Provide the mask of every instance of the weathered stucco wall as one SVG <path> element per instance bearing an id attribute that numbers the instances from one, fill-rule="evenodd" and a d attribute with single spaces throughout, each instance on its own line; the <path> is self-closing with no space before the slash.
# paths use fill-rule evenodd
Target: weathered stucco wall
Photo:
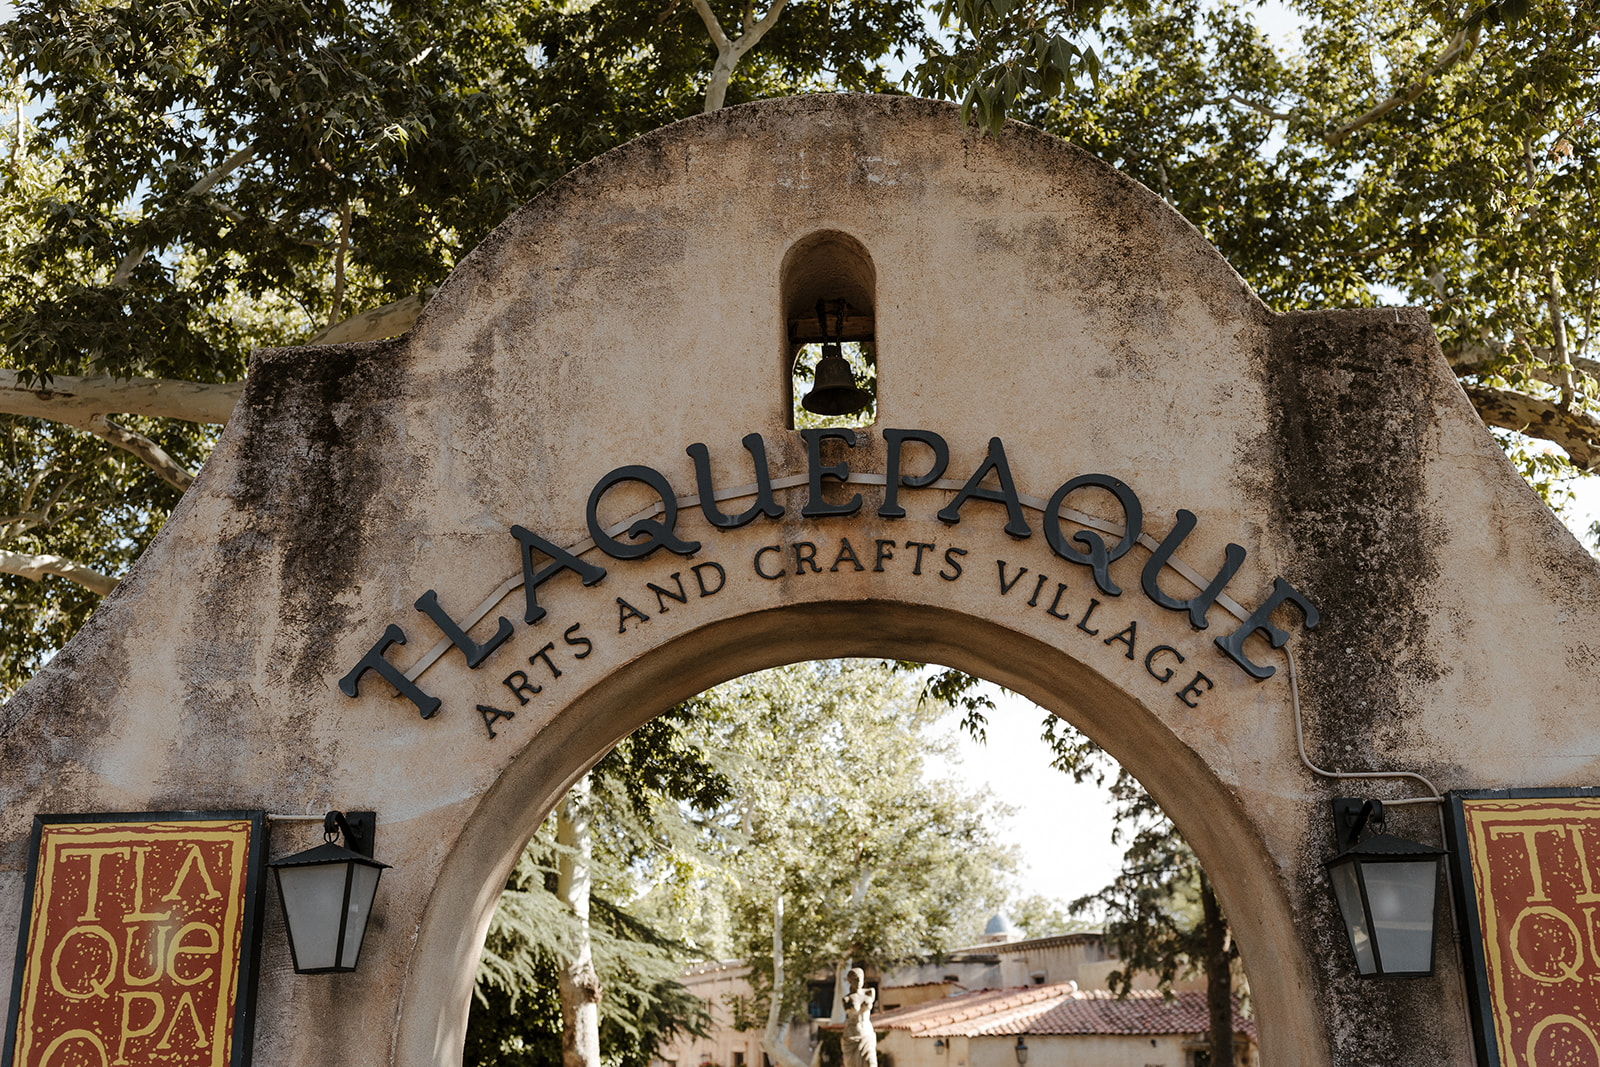
<path id="1" fill-rule="evenodd" d="M 1325 767 L 1421 770 L 1443 787 L 1592 783 L 1599 770 L 1590 701 L 1600 669 L 1600 571 L 1520 481 L 1472 414 L 1419 310 L 1271 315 L 1190 226 L 1147 190 L 1059 141 L 1016 127 L 997 140 L 962 131 L 951 108 L 909 99 L 816 96 L 727 110 L 661 130 L 584 167 L 507 222 L 454 273 L 408 338 L 380 344 L 264 352 L 216 452 L 159 539 L 81 635 L 4 710 L 0 791 L 0 960 L 15 950 L 29 820 L 36 811 L 373 808 L 387 872 L 359 972 L 295 978 L 271 903 L 255 1042 L 258 1064 L 434 1064 L 457 1060 L 474 958 L 505 871 L 545 810 L 609 744 L 670 703 L 738 673 L 799 658 L 852 654 L 924 658 L 984 674 L 1069 717 L 1136 772 L 1180 823 L 1211 871 L 1245 953 L 1259 1012 L 1262 1062 L 1467 1064 L 1472 1052 L 1450 924 L 1440 934 L 1437 978 L 1358 986 L 1319 863 L 1331 849 L 1326 800 L 1337 793 L 1406 794 L 1401 783 L 1330 787 L 1298 762 L 1285 657 L 1256 635 L 1245 652 L 1277 673 L 1256 681 L 1211 643 L 1240 622 L 1217 605 L 1203 633 L 1141 592 L 1147 544 L 1109 565 L 1117 597 L 1049 546 L 1040 506 L 1070 477 L 1102 472 L 1133 487 L 1155 541 L 1188 509 L 1198 523 L 1175 555 L 1207 581 L 1233 542 L 1249 553 L 1226 594 L 1250 611 L 1284 578 L 1320 609 L 1321 627 L 1307 632 L 1292 605 L 1274 615 L 1296 651 L 1310 752 Z M 429 720 L 371 673 L 352 700 L 337 685 L 393 623 L 409 637 L 387 655 L 410 668 L 441 636 L 413 604 L 427 590 L 459 621 L 523 568 L 515 525 L 568 549 L 590 539 L 584 508 L 598 479 L 624 463 L 651 466 L 685 499 L 698 492 L 688 445 L 705 443 L 719 491 L 755 482 L 744 435 L 762 433 L 773 479 L 807 475 L 806 443 L 788 425 L 779 274 L 789 248 L 822 230 L 850 235 L 873 257 L 880 380 L 878 418 L 851 451 L 827 441 L 821 463 L 848 462 L 852 483 L 827 482 L 825 500 L 864 499 L 857 514 L 806 517 L 807 485 L 777 488 L 784 515 L 720 530 L 686 501 L 675 533 L 700 549 L 629 560 L 583 551 L 607 576 L 589 587 L 563 572 L 536 587 L 543 620 L 524 623 L 525 591 L 513 587 L 471 634 L 485 642 L 504 615 L 514 632 L 475 670 L 452 648 L 419 677 L 443 708 Z M 934 430 L 950 444 L 946 482 L 899 492 L 906 518 L 879 516 L 887 428 Z M 990 437 L 1000 437 L 1031 536 L 1011 536 L 1003 504 L 970 499 L 953 525 L 936 517 L 985 458 Z M 656 502 L 642 484 L 622 484 L 599 505 L 607 527 Z M 1086 488 L 1066 502 L 1115 531 L 1125 519 L 1111 493 Z M 1397 813 L 1392 829 L 1437 841 L 1433 812 Z M 540 689 L 524 706 L 501 681 L 519 669 Z M 280 825 L 274 854 L 305 848 L 310 834 Z M 1196 590 L 1168 568 L 1161 587 L 1183 599 Z M 929 451 L 907 444 L 905 470 L 926 471 Z M 477 704 L 517 713 L 488 730 Z M 809 543 L 821 568 L 795 573 Z"/>

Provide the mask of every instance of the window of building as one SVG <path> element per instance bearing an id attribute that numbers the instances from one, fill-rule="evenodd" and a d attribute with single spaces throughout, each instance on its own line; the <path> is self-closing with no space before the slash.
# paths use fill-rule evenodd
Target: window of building
<path id="1" fill-rule="evenodd" d="M 810 985 L 810 994 L 808 1000 L 808 1017 L 814 1019 L 825 1019 L 831 1015 L 834 995 L 834 983 L 830 981 L 812 981 Z"/>

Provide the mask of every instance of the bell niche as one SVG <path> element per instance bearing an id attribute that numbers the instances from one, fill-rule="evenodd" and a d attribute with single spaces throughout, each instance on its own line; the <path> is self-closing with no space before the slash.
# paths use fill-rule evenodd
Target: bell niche
<path id="1" fill-rule="evenodd" d="M 875 301 L 876 273 L 871 256 L 858 240 L 840 231 L 818 231 L 797 241 L 786 254 L 782 269 L 782 358 L 793 427 L 862 426 L 875 420 L 878 368 L 875 341 Z"/>

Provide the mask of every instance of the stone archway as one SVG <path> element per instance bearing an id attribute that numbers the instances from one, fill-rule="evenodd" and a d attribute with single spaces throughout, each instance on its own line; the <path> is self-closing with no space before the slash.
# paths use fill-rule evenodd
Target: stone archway
<path id="1" fill-rule="evenodd" d="M 968 615 L 929 606 L 834 602 L 789 606 L 721 620 L 687 635 L 612 674 L 604 685 L 565 707 L 541 734 L 549 746 L 526 749 L 497 780 L 472 823 L 464 827 L 428 907 L 417 942 L 418 967 L 400 1011 L 400 1062 L 453 1062 L 459 1055 L 474 968 L 500 888 L 530 834 L 580 774 L 617 740 L 666 707 L 734 676 L 797 660 L 843 656 L 922 657 L 998 681 L 1087 730 L 1144 781 L 1148 781 L 1212 873 L 1246 953 L 1262 1033 L 1263 1063 L 1317 1062 L 1322 1013 L 1306 994 L 1310 969 L 1301 952 L 1287 900 L 1266 890 L 1273 880 L 1271 857 L 1252 843 L 1248 819 L 1231 794 L 1181 741 L 1103 676 L 1060 650 Z"/>
<path id="2" fill-rule="evenodd" d="M 1296 650 L 1311 755 L 1349 770 L 1421 770 L 1446 787 L 1565 784 L 1597 776 L 1587 704 L 1600 670 L 1600 571 L 1523 484 L 1481 427 L 1416 309 L 1273 316 L 1188 224 L 1149 191 L 1063 143 L 1018 126 L 996 139 L 960 129 L 953 108 L 911 99 L 817 96 L 730 109 L 663 129 L 585 166 L 510 219 L 460 266 L 406 338 L 374 344 L 262 352 L 219 447 L 158 540 L 77 638 L 6 707 L 0 783 L 0 956 L 15 948 L 30 819 L 35 812 L 375 809 L 386 878 L 358 972 L 297 979 L 270 909 L 254 1043 L 256 1063 L 443 1064 L 458 1055 L 467 981 L 501 877 L 537 816 L 620 735 L 673 700 L 749 669 L 816 655 L 885 654 L 945 662 L 1016 688 L 1085 729 L 1142 778 L 1198 849 L 1240 934 L 1263 1005 L 1262 1053 L 1277 1064 L 1469 1062 L 1471 1042 L 1449 927 L 1439 934 L 1438 973 L 1372 991 L 1355 979 L 1319 863 L 1332 849 L 1325 804 L 1336 791 L 1300 763 L 1285 662 L 1267 638 Z M 842 272 L 865 307 L 880 366 L 877 421 L 852 438 L 790 429 L 786 265 L 793 250 L 859 248 L 861 269 Z M 1434 837 L 1432 813 L 1412 810 L 1396 829 Z M 304 846 L 280 828 L 274 851 Z"/>

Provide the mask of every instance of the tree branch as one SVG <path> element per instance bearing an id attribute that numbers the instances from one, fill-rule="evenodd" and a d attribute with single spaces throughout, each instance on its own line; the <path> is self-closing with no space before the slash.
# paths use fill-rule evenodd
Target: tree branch
<path id="1" fill-rule="evenodd" d="M 708 113 L 719 109 L 723 104 L 732 73 L 740 58 L 756 45 L 777 21 L 788 0 L 775 0 L 764 16 L 757 22 L 751 23 L 752 9 L 747 2 L 743 19 L 743 30 L 737 40 L 729 40 L 706 0 L 691 0 L 699 13 L 719 54 L 708 84 L 703 112 Z"/>
<path id="2" fill-rule="evenodd" d="M 719 54 L 731 46 L 731 42 L 721 27 L 719 22 L 706 0 L 692 0 L 692 4 L 700 16 L 714 44 L 718 48 Z"/>
<path id="3" fill-rule="evenodd" d="M 254 144 L 237 151 L 217 167 L 204 176 L 184 193 L 185 198 L 201 195 L 223 178 L 255 158 L 258 149 Z M 111 281 L 112 288 L 121 288 L 126 286 L 134 270 L 149 250 L 149 245 L 141 243 L 131 248 L 119 263 Z"/>
<path id="4" fill-rule="evenodd" d="M 1470 48 L 1476 48 L 1481 32 L 1481 23 L 1474 23 L 1471 27 L 1458 30 L 1436 62 L 1413 84 L 1388 98 L 1367 112 L 1324 137 L 1326 144 L 1337 146 L 1353 132 L 1381 118 L 1388 113 L 1417 99 L 1425 90 L 1428 82 L 1435 76 L 1462 58 Z"/>
<path id="5" fill-rule="evenodd" d="M 324 345 L 376 340 L 403 334 L 410 328 L 436 290 L 430 287 L 417 294 L 352 316 L 321 331 L 305 343 L 309 345 Z"/>
<path id="6" fill-rule="evenodd" d="M 26 386 L 17 371 L 0 368 L 0 413 L 53 420 L 87 430 L 94 416 L 114 413 L 169 418 L 204 424 L 226 423 L 244 387 L 244 382 L 209 384 L 166 379 L 53 376 L 48 385 L 41 381 Z"/>
<path id="7" fill-rule="evenodd" d="M 1498 343 L 1487 345 L 1462 343 L 1445 350 L 1444 354 L 1452 370 L 1459 376 L 1478 374 L 1496 373 L 1509 357 L 1507 345 Z M 1530 372 L 1533 377 L 1550 385 L 1561 386 L 1563 379 L 1561 374 L 1543 365 L 1557 363 L 1557 358 L 1550 348 L 1535 345 L 1527 350 L 1539 362 L 1531 365 Z M 1600 381 L 1600 361 L 1579 357 L 1569 357 L 1573 369 Z"/>
<path id="8" fill-rule="evenodd" d="M 737 59 L 754 47 L 776 23 L 788 0 L 775 0 L 764 16 L 757 22 L 746 30 L 734 44 Z"/>
<path id="9" fill-rule="evenodd" d="M 25 83 L 23 77 L 18 73 L 13 87 L 16 94 L 15 103 L 14 138 L 10 160 L 13 171 L 19 171 L 23 162 L 26 127 L 25 106 L 26 100 Z"/>
<path id="10" fill-rule="evenodd" d="M 45 419 L 87 431 L 132 454 L 152 468 L 163 480 L 184 492 L 195 477 L 152 440 L 109 420 L 108 413 L 125 413 L 178 419 L 196 423 L 225 423 L 243 389 L 243 382 L 217 385 L 156 379 L 81 378 L 63 375 L 54 377 L 49 385 L 24 386 L 17 371 L 0 369 L 0 413 Z"/>
<path id="11" fill-rule="evenodd" d="M 346 254 L 348 249 L 351 223 L 351 210 L 349 200 L 345 199 L 341 205 L 340 218 L 341 223 L 334 264 L 335 282 L 327 326 L 331 328 L 340 322 L 346 282 Z"/>
<path id="12" fill-rule="evenodd" d="M 82 508 L 82 503 L 61 507 L 61 500 L 81 480 L 75 475 L 68 475 L 57 482 L 48 499 L 41 507 L 34 508 L 34 499 L 39 489 L 50 474 L 58 472 L 53 465 L 36 470 L 23 493 L 18 512 L 0 516 L 0 542 L 15 538 L 39 526 L 51 527 Z"/>
<path id="13" fill-rule="evenodd" d="M 152 440 L 111 421 L 104 415 L 97 415 L 90 419 L 85 429 L 114 445 L 131 453 L 155 471 L 159 477 L 182 492 L 187 490 L 194 480 L 194 475 L 176 461 L 163 449 Z"/>
<path id="14" fill-rule="evenodd" d="M 66 578 L 102 596 L 110 593 L 119 584 L 120 580 L 58 556 L 22 554 L 0 549 L 0 573 L 16 575 L 37 582 L 50 575 Z"/>
<path id="15" fill-rule="evenodd" d="M 0 413 L 55 421 L 89 432 L 137 456 L 167 482 L 182 491 L 192 483 L 194 476 L 152 440 L 109 420 L 110 414 L 130 414 L 173 419 L 202 424 L 223 424 L 229 418 L 244 387 L 244 382 L 209 384 L 165 379 L 55 376 L 48 383 L 23 384 L 21 373 L 0 367 Z M 372 340 L 398 335 L 409 329 L 434 291 L 431 287 L 420 294 L 353 316 L 320 332 L 308 344 L 330 344 Z"/>
<path id="16" fill-rule="evenodd" d="M 1565 451 L 1573 465 L 1589 473 L 1600 467 L 1600 419 L 1578 411 L 1562 410 L 1558 403 L 1517 392 L 1465 384 L 1466 394 L 1485 423 L 1552 442 Z"/>

